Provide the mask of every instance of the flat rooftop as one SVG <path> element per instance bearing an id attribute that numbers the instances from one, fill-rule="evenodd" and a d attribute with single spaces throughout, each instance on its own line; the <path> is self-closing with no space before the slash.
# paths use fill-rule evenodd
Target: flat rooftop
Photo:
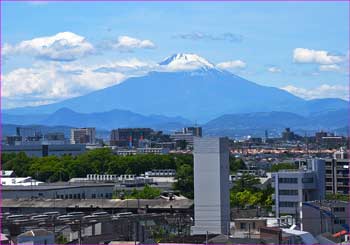
<path id="1" fill-rule="evenodd" d="M 191 208 L 193 204 L 193 200 L 189 199 L 173 200 L 171 201 L 163 199 L 128 199 L 126 200 L 116 199 L 55 199 L 2 199 L 2 207 L 5 208 L 77 208 L 75 207 L 84 208 L 98 207 L 101 208 L 112 208 L 129 209 L 145 208 L 147 207 L 151 209 L 187 209 Z"/>
<path id="2" fill-rule="evenodd" d="M 44 190 L 48 190 L 69 189 L 75 188 L 92 187 L 114 187 L 114 184 L 102 183 L 70 183 L 67 182 L 63 183 L 46 184 L 32 185 L 28 185 L 24 186 L 20 185 L 0 185 L 0 190 L 3 191 L 13 191 L 11 190 L 18 191 L 25 191 Z"/>

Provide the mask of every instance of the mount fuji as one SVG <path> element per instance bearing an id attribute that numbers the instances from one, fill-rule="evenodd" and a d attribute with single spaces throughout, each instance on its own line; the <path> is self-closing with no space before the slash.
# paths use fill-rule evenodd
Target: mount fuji
<path id="1" fill-rule="evenodd" d="M 331 99 L 305 100 L 283 90 L 277 88 L 260 85 L 233 74 L 227 71 L 219 69 L 204 58 L 194 54 L 176 54 L 161 61 L 155 69 L 144 76 L 132 77 L 119 84 L 78 97 L 51 104 L 32 107 L 26 107 L 4 110 L 5 113 L 14 115 L 33 114 L 49 114 L 66 107 L 79 113 L 95 113 L 116 110 L 126 110 L 144 115 L 161 115 L 171 117 L 179 116 L 202 123 L 226 114 L 281 111 L 295 113 L 306 116 L 313 113 L 347 108 L 348 102 L 340 99 Z"/>

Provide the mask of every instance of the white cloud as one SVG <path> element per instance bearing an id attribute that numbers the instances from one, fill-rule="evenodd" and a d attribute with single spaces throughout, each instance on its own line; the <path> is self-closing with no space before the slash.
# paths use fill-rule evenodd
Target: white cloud
<path id="1" fill-rule="evenodd" d="M 144 75 L 148 72 L 150 71 L 157 70 L 159 66 L 155 63 L 154 62 L 142 61 L 134 58 L 132 59 L 124 60 L 106 63 L 107 64 L 97 65 L 92 68 L 93 71 L 97 73 L 113 73 L 117 72 L 121 73 L 127 77 Z"/>
<path id="2" fill-rule="evenodd" d="M 320 50 L 315 50 L 303 48 L 295 48 L 293 52 L 293 58 L 294 62 L 299 63 L 313 63 L 325 65 L 339 63 L 345 61 L 345 57 L 337 55 L 331 55 L 328 51 Z"/>
<path id="3" fill-rule="evenodd" d="M 244 61 L 240 60 L 232 60 L 234 61 L 229 61 L 218 63 L 216 66 L 221 69 L 242 69 L 246 67 L 246 63 Z"/>
<path id="4" fill-rule="evenodd" d="M 281 73 L 282 71 L 280 68 L 276 67 L 272 66 L 274 67 L 269 67 L 267 70 L 272 73 Z"/>
<path id="5" fill-rule="evenodd" d="M 134 49 L 152 49 L 156 47 L 156 46 L 152 41 L 145 39 L 146 40 L 142 40 L 128 36 L 119 36 L 117 42 L 114 44 L 112 44 L 112 48 L 114 48 L 118 49 L 122 51 L 130 51 Z"/>
<path id="6" fill-rule="evenodd" d="M 83 37 L 71 32 L 60 32 L 55 35 L 36 38 L 29 40 L 23 41 L 15 45 L 5 44 L 3 48 L 3 54 L 6 56 L 18 54 L 34 55 L 39 58 L 44 59 L 58 61 L 72 61 L 78 58 L 94 52 L 94 46 L 90 43 Z"/>
<path id="7" fill-rule="evenodd" d="M 320 65 L 319 68 L 320 71 L 333 71 L 338 72 L 336 71 L 341 71 L 341 69 L 339 65 L 335 64 L 331 64 L 329 65 Z"/>
<path id="8" fill-rule="evenodd" d="M 2 96 L 7 104 L 5 107 L 12 106 L 34 105 L 38 103 L 53 102 L 85 94 L 91 91 L 104 88 L 121 82 L 126 77 L 122 73 L 116 72 L 105 73 L 95 72 L 95 67 L 88 67 L 76 65 L 63 65 L 50 63 L 48 64 L 39 64 L 31 68 L 22 68 L 16 69 L 2 76 L 3 85 L 2 88 Z"/>
<path id="9" fill-rule="evenodd" d="M 345 86 L 337 85 L 322 84 L 321 86 L 310 89 L 307 89 L 290 85 L 280 88 L 284 90 L 285 90 L 295 95 L 305 99 L 327 98 L 339 98 L 347 100 L 349 100 L 349 87 Z"/>

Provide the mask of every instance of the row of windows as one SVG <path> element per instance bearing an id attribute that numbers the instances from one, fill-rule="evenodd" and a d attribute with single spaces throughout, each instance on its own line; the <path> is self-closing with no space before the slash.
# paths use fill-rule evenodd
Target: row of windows
<path id="1" fill-rule="evenodd" d="M 333 210 L 333 212 L 345 212 L 345 207 L 334 207 Z"/>
<path id="2" fill-rule="evenodd" d="M 70 194 L 60 195 L 56 195 L 56 198 L 59 199 L 85 199 L 85 193 L 80 194 L 80 193 L 78 194 Z M 101 193 L 100 195 L 94 194 L 91 195 L 92 200 L 93 199 L 98 198 L 112 198 L 112 193 L 104 193 L 106 194 Z M 39 196 L 42 196 L 42 193 L 39 193 Z"/>
<path id="3" fill-rule="evenodd" d="M 292 195 L 298 195 L 298 190 L 279 190 L 279 195 L 289 195 L 287 196 Z"/>
<path id="4" fill-rule="evenodd" d="M 334 224 L 344 224 L 347 222 L 343 219 L 335 219 L 334 222 Z"/>
<path id="5" fill-rule="evenodd" d="M 312 177 L 310 178 L 304 178 L 302 179 L 302 183 L 313 183 L 314 181 Z"/>
<path id="6" fill-rule="evenodd" d="M 298 202 L 279 202 L 279 206 L 282 207 L 291 207 L 293 208 L 296 207 L 294 208 L 298 207 Z"/>
<path id="7" fill-rule="evenodd" d="M 240 229 L 242 230 L 246 230 L 247 228 L 247 226 L 248 228 L 250 224 L 244 223 L 240 223 Z M 252 224 L 252 229 L 256 229 L 256 225 L 254 221 Z"/>
<path id="8" fill-rule="evenodd" d="M 279 178 L 279 183 L 298 183 L 298 179 L 296 178 Z"/>
<path id="9" fill-rule="evenodd" d="M 296 178 L 279 178 L 279 183 L 294 184 L 298 183 L 298 179 Z M 304 178 L 302 179 L 302 183 L 313 183 L 314 181 L 315 180 L 311 177 L 312 178 Z"/>

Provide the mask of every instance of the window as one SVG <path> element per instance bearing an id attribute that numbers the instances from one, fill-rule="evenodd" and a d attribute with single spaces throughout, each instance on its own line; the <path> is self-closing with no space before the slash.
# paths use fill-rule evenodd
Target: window
<path id="1" fill-rule="evenodd" d="M 298 195 L 298 190 L 279 190 L 279 195 L 289 195 L 287 196 L 292 195 Z"/>
<path id="2" fill-rule="evenodd" d="M 304 178 L 302 179 L 302 183 L 313 183 L 314 181 L 312 177 L 310 178 Z"/>
<path id="3" fill-rule="evenodd" d="M 282 183 L 294 183 L 292 184 L 296 183 L 294 184 L 298 183 L 298 179 L 296 178 L 279 178 L 279 182 Z"/>
<path id="4" fill-rule="evenodd" d="M 280 203 L 280 207 L 290 207 L 291 208 L 298 207 L 298 202 L 280 202 L 279 205 Z"/>
<path id="5" fill-rule="evenodd" d="M 245 230 L 246 228 L 246 223 L 240 223 L 240 228 L 241 230 Z"/>
<path id="6" fill-rule="evenodd" d="M 96 198 L 96 194 L 92 194 L 92 199 L 95 199 Z"/>
<path id="7" fill-rule="evenodd" d="M 345 207 L 334 207 L 333 210 L 333 212 L 345 212 Z"/>
<path id="8" fill-rule="evenodd" d="M 335 219 L 334 222 L 334 224 L 345 224 L 346 223 L 344 219 Z"/>

